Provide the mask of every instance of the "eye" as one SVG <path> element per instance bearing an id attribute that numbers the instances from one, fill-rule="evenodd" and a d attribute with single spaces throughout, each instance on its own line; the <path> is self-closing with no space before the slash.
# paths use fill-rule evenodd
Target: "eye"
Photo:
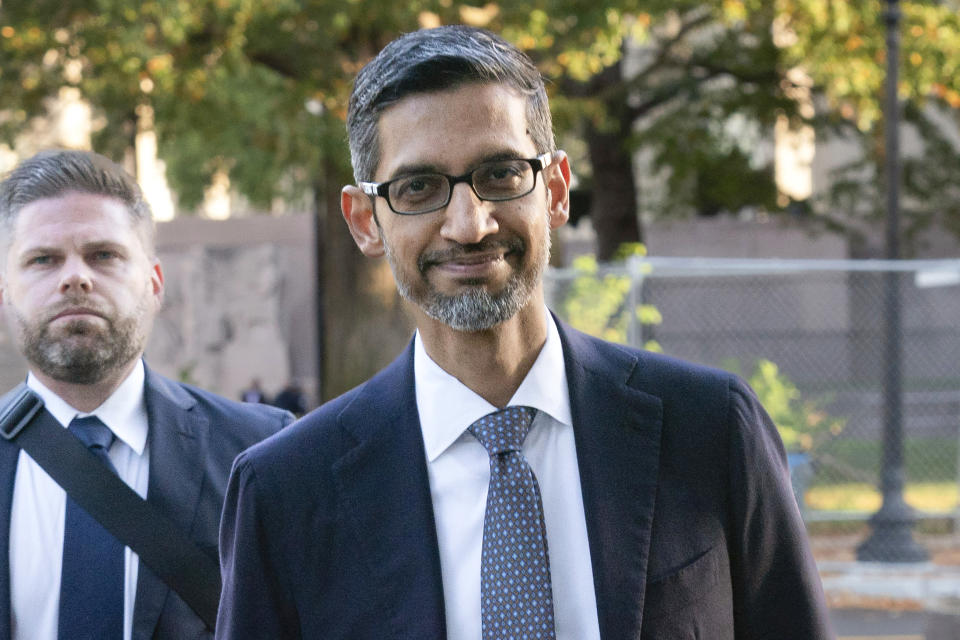
<path id="1" fill-rule="evenodd" d="M 483 182 L 502 185 L 515 183 L 521 181 L 529 167 L 525 162 L 519 161 L 504 161 L 502 162 L 494 162 L 486 164 L 478 168 L 476 172 L 476 178 Z"/>
<path id="2" fill-rule="evenodd" d="M 102 262 L 109 261 L 114 259 L 118 257 L 118 254 L 116 252 L 108 250 L 97 250 L 92 253 L 91 257 L 93 261 Z"/>
<path id="3" fill-rule="evenodd" d="M 506 160 L 486 163 L 477 168 L 473 175 L 473 182 L 478 194 L 482 197 L 493 199 L 508 199 L 529 191 L 532 187 L 533 173 L 529 164 L 522 160 Z"/>
<path id="4" fill-rule="evenodd" d="M 25 264 L 32 266 L 43 266 L 47 265 L 52 264 L 53 260 L 53 256 L 45 254 L 41 254 L 30 257 Z"/>
<path id="5" fill-rule="evenodd" d="M 428 188 L 427 182 L 422 179 L 414 179 L 409 181 L 405 185 L 405 192 L 414 193 L 418 193 L 423 191 Z"/>
<path id="6" fill-rule="evenodd" d="M 516 165 L 499 165 L 492 168 L 490 172 L 490 178 L 497 180 L 508 180 L 522 175 L 522 171 L 520 171 Z"/>
<path id="7" fill-rule="evenodd" d="M 398 179 L 391 183 L 390 190 L 391 199 L 401 202 L 420 202 L 430 199 L 443 192 L 446 181 L 443 176 L 431 174 L 421 174 Z"/>

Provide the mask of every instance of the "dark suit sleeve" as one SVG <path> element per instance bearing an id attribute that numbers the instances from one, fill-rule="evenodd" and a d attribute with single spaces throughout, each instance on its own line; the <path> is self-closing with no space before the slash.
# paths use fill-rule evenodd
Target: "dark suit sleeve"
<path id="1" fill-rule="evenodd" d="M 817 640 L 833 638 L 819 575 L 810 550 L 806 533 L 791 487 L 785 453 L 775 426 L 750 389 L 740 381 L 731 382 L 728 424 L 730 443 L 730 478 L 732 493 L 733 538 L 730 542 L 737 639 Z"/>
<path id="2" fill-rule="evenodd" d="M 292 595 L 278 561 L 278 552 L 271 542 L 276 543 L 276 536 L 269 536 L 271 526 L 284 526 L 276 502 L 262 498 L 253 465 L 244 453 L 235 462 L 229 481 L 221 524 L 219 544 L 223 587 L 215 635 L 217 639 L 244 640 L 248 639 L 293 640 L 301 637 Z"/>

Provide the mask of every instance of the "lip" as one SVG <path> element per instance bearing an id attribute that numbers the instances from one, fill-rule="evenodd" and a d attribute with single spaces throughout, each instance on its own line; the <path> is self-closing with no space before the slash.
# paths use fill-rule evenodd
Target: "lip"
<path id="1" fill-rule="evenodd" d="M 71 309 L 66 309 L 54 315 L 51 321 L 53 321 L 65 318 L 70 318 L 86 316 L 92 316 L 102 318 L 102 314 L 94 310 L 86 308 L 69 308 Z"/>
<path id="2" fill-rule="evenodd" d="M 461 255 L 436 262 L 435 266 L 444 271 L 458 275 L 471 276 L 485 273 L 492 268 L 503 261 L 506 255 L 502 252 L 484 252 Z"/>

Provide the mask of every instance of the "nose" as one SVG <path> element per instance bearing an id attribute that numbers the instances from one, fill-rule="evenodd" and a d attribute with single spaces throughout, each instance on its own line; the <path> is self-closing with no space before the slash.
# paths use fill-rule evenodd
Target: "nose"
<path id="1" fill-rule="evenodd" d="M 90 268 L 81 257 L 69 257 L 64 261 L 59 286 L 60 291 L 62 294 L 83 292 L 81 293 L 89 293 L 92 288 L 92 278 Z"/>
<path id="2" fill-rule="evenodd" d="M 462 183 L 454 186 L 450 201 L 445 210 L 445 216 L 443 225 L 441 229 L 441 236 L 446 239 L 461 244 L 473 244 L 479 242 L 489 235 L 496 233 L 499 229 L 498 222 L 492 214 L 493 204 L 479 199 L 467 183 Z"/>

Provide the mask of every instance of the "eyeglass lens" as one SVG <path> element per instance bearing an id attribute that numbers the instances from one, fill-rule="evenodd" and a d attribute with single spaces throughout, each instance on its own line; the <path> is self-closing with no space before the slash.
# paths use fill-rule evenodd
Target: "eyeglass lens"
<path id="1" fill-rule="evenodd" d="M 470 182 L 478 197 L 485 200 L 508 200 L 525 195 L 533 189 L 535 182 L 535 173 L 530 163 L 526 160 L 504 160 L 484 163 L 475 169 L 470 175 Z M 418 174 L 399 178 L 392 181 L 389 187 L 389 203 L 396 212 L 413 213 L 442 207 L 449 201 L 452 179 L 442 174 Z"/>

